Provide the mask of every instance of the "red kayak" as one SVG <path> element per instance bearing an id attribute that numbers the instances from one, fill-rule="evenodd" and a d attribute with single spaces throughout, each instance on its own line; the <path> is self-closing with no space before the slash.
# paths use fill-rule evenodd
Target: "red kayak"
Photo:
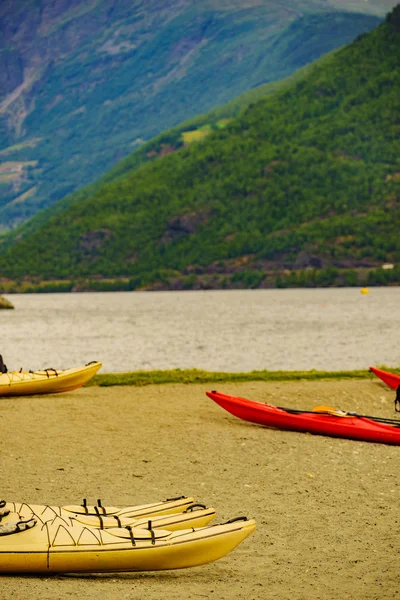
<path id="1" fill-rule="evenodd" d="M 368 369 L 383 381 L 390 387 L 396 390 L 397 390 L 400 385 L 400 375 L 398 375 L 385 371 L 372 367 Z"/>
<path id="2" fill-rule="evenodd" d="M 243 420 L 278 429 L 289 430 L 371 442 L 400 445 L 400 420 L 379 418 L 332 410 L 332 412 L 317 412 L 283 408 L 238 397 L 231 396 L 214 391 L 206 392 L 208 397 L 230 413 Z"/>

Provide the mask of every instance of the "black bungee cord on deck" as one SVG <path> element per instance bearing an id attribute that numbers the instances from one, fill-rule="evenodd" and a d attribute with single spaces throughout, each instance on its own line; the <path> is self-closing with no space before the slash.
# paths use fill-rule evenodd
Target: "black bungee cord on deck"
<path id="1" fill-rule="evenodd" d="M 334 416 L 342 417 L 349 416 L 359 418 L 364 418 L 372 420 L 381 423 L 391 425 L 395 427 L 400 427 L 400 419 L 394 419 L 361 414 L 354 412 L 343 411 L 343 415 L 333 415 L 331 411 L 328 410 L 324 411 L 317 411 L 277 407 L 278 408 L 292 414 L 308 414 Z M 397 401 L 400 405 L 400 398 L 399 385 L 395 402 L 396 403 Z M 396 407 L 396 412 L 400 412 L 400 408 L 398 411 Z"/>

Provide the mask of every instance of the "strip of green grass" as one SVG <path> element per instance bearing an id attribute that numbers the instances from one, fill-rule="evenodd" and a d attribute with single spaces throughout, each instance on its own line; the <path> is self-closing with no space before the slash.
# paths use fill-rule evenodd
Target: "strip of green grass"
<path id="1" fill-rule="evenodd" d="M 194 369 L 185 370 L 176 369 L 172 370 L 142 371 L 125 373 L 105 374 L 96 375 L 87 385 L 104 386 L 129 385 L 134 386 L 140 386 L 173 383 L 183 383 L 187 384 L 206 383 L 265 381 L 271 382 L 282 381 L 294 381 L 299 380 L 310 381 L 336 379 L 378 379 L 368 370 L 338 371 L 331 372 L 311 370 L 307 371 L 253 371 L 245 373 L 210 372 Z M 396 373 L 400 373 L 400 368 L 384 367 L 380 368 Z"/>

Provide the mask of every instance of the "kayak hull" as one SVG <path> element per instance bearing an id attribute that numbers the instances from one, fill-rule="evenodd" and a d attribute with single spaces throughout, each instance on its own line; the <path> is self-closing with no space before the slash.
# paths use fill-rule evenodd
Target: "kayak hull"
<path id="1" fill-rule="evenodd" d="M 395 390 L 400 386 L 400 375 L 398 375 L 382 370 L 372 367 L 368 369 L 373 373 L 385 383 L 390 387 Z"/>
<path id="2" fill-rule="evenodd" d="M 36 525 L 30 529 L 0 537 L 0 573 L 52 573 L 151 571 L 175 569 L 197 566 L 218 560 L 233 550 L 254 531 L 256 525 L 254 520 L 241 519 L 233 522 L 196 529 L 191 529 L 175 532 L 118 528 L 104 530 L 77 525 L 68 526 L 63 519 L 57 517 L 54 521 Z"/>
<path id="3" fill-rule="evenodd" d="M 391 425 L 380 423 L 364 417 L 340 416 L 310 412 L 295 414 L 275 406 L 211 391 L 206 393 L 209 398 L 233 415 L 243 420 L 278 429 L 311 433 L 315 434 L 370 442 L 400 445 L 400 428 Z"/>
<path id="4" fill-rule="evenodd" d="M 102 365 L 100 362 L 94 362 L 81 367 L 64 370 L 58 370 L 50 369 L 32 372 L 28 371 L 10 371 L 0 375 L 0 397 L 7 396 L 19 396 L 60 393 L 74 390 L 79 388 L 86 384 L 95 375 Z"/>

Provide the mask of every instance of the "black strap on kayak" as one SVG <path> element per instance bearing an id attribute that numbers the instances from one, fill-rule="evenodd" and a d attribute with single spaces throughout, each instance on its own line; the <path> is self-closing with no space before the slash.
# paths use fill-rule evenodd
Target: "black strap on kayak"
<path id="1" fill-rule="evenodd" d="M 186 497 L 184 496 L 177 496 L 179 497 L 168 498 L 164 501 L 166 502 L 179 501 L 177 500 L 183 499 Z"/>
<path id="2" fill-rule="evenodd" d="M 126 528 L 129 532 L 131 541 L 133 546 L 136 546 L 136 544 L 133 533 L 132 528 L 132 527 L 128 525 Z"/>
<path id="3" fill-rule="evenodd" d="M 86 498 L 84 498 L 81 506 L 84 508 L 86 514 L 88 514 L 89 513 L 87 505 L 87 501 Z"/>
<path id="4" fill-rule="evenodd" d="M 97 505 L 100 509 L 101 508 L 103 515 L 106 515 L 106 511 L 105 507 L 102 506 L 102 504 L 101 499 L 98 499 L 97 501 Z"/>
<path id="5" fill-rule="evenodd" d="M 150 519 L 148 522 L 148 530 L 150 531 L 151 535 L 151 542 L 153 546 L 155 543 L 155 535 L 154 531 L 152 527 L 152 522 Z"/>
<path id="6" fill-rule="evenodd" d="M 94 508 L 97 516 L 99 520 L 100 524 L 100 529 L 104 529 L 103 517 L 100 514 L 99 509 L 96 505 Z"/>
<path id="7" fill-rule="evenodd" d="M 343 411 L 345 416 L 349 416 L 359 418 L 364 418 L 372 420 L 381 423 L 391 425 L 395 427 L 400 427 L 400 420 L 396 419 L 384 418 L 368 415 L 359 414 L 355 412 L 351 412 Z M 276 407 L 278 408 L 292 414 L 310 414 L 319 415 L 334 416 L 331 412 L 327 411 L 317 411 L 296 409 L 280 407 Z"/>
<path id="8" fill-rule="evenodd" d="M 116 519 L 117 523 L 118 523 L 118 527 L 122 527 L 121 520 L 119 516 L 117 515 L 113 515 L 114 519 Z"/>
<path id="9" fill-rule="evenodd" d="M 400 385 L 397 387 L 395 400 L 394 402 L 395 410 L 396 412 L 400 412 Z"/>
<path id="10" fill-rule="evenodd" d="M 239 516 L 234 518 L 233 518 L 225 522 L 225 524 L 230 524 L 239 521 L 246 521 L 249 519 L 245 516 Z"/>
<path id="11" fill-rule="evenodd" d="M 395 427 L 400 427 L 400 420 L 396 419 L 384 418 L 368 415 L 361 415 L 357 413 L 353 412 L 346 413 L 350 416 L 369 419 L 380 423 L 385 424 L 391 425 Z"/>
<path id="12" fill-rule="evenodd" d="M 183 511 L 183 513 L 187 513 L 192 512 L 195 510 L 202 509 L 206 509 L 206 505 L 200 503 L 196 503 L 194 504 L 193 504 Z"/>
<path id="13" fill-rule="evenodd" d="M 46 368 L 45 371 L 47 378 L 50 378 L 50 374 L 51 372 L 57 377 L 58 377 L 58 373 L 56 369 L 54 368 Z"/>

